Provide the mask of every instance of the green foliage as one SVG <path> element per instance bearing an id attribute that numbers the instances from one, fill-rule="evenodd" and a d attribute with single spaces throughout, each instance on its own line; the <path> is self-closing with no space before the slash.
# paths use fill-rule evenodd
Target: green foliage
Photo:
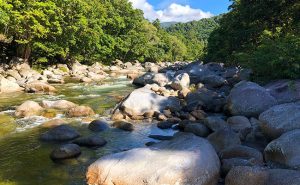
<path id="1" fill-rule="evenodd" d="M 204 48 L 207 44 L 207 41 L 211 32 L 215 30 L 218 27 L 221 16 L 217 16 L 211 18 L 203 19 L 186 23 L 179 23 L 171 25 L 166 28 L 167 32 L 173 35 L 174 35 L 182 41 L 186 46 L 185 59 L 188 60 L 203 59 L 205 52 Z"/>
<path id="2" fill-rule="evenodd" d="M 144 19 L 142 11 L 133 8 L 131 4 L 126 0 L 19 0 L 0 0 L 0 34 L 5 38 L 12 38 L 11 47 L 16 56 L 29 60 L 35 65 L 41 64 L 44 65 L 54 61 L 61 62 L 70 62 L 77 60 L 89 63 L 100 62 L 109 62 L 115 59 L 120 59 L 124 61 L 129 61 L 137 59 L 141 61 L 167 61 L 183 60 L 187 58 L 187 48 L 191 48 L 191 46 L 185 46 L 186 42 L 178 38 L 173 34 L 171 35 L 161 28 L 159 21 L 152 23 Z"/>
<path id="3" fill-rule="evenodd" d="M 272 78 L 300 78 L 299 61 L 300 56 L 299 49 L 300 26 L 299 22 L 300 18 L 300 1 L 296 0 L 287 1 L 285 0 L 263 1 L 233 0 L 230 13 L 224 15 L 221 19 L 219 28 L 214 31 L 210 36 L 207 48 L 208 53 L 207 58 L 208 61 L 225 62 L 226 64 L 241 65 L 245 67 L 251 67 L 258 76 L 258 77 L 267 79 Z"/>

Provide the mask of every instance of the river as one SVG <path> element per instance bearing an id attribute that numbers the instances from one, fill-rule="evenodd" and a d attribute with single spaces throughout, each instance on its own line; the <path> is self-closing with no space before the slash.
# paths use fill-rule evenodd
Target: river
<path id="1" fill-rule="evenodd" d="M 97 159 L 104 155 L 144 146 L 145 142 L 154 141 L 147 136 L 150 134 L 156 134 L 171 135 L 171 130 L 161 131 L 153 124 L 144 122 L 135 124 L 135 130 L 132 132 L 123 131 L 113 128 L 101 133 L 93 133 L 87 129 L 87 123 L 96 118 L 108 119 L 109 115 L 109 110 L 113 108 L 120 99 L 120 97 L 124 96 L 131 92 L 135 87 L 124 77 L 115 78 L 107 80 L 101 84 L 92 84 L 88 85 L 75 83 L 68 83 L 60 85 L 55 85 L 58 91 L 55 95 L 30 94 L 22 93 L 4 94 L 0 95 L 0 185 L 80 185 L 85 184 L 85 173 L 88 166 Z M 67 120 L 75 128 L 80 132 L 82 136 L 97 134 L 104 137 L 108 142 L 106 146 L 96 149 L 85 148 L 81 147 L 82 153 L 78 158 L 54 163 L 48 156 L 54 148 L 60 144 L 56 143 L 46 143 L 39 140 L 39 135 L 48 129 L 41 126 L 43 122 L 57 118 L 61 118 Z M 16 119 L 13 115 L 15 107 L 27 100 L 32 100 L 38 102 L 45 100 L 58 100 L 61 99 L 68 100 L 81 105 L 87 105 L 94 109 L 97 114 L 94 118 L 65 118 L 63 114 L 57 114 L 54 118 L 34 117 L 23 119 Z"/>

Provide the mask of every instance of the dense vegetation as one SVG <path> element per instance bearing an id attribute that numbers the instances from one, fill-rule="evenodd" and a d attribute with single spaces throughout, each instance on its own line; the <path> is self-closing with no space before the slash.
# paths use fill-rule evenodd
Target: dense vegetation
<path id="1" fill-rule="evenodd" d="M 223 16 L 220 22 L 220 27 L 212 33 L 208 43 L 208 61 L 223 62 L 229 64 L 240 65 L 252 68 L 257 75 L 266 78 L 274 79 L 277 78 L 300 78 L 300 0 L 272 0 L 260 1 L 238 0 L 233 0 L 233 4 L 230 8 L 230 12 Z"/>
<path id="2" fill-rule="evenodd" d="M 186 60 L 203 59 L 205 54 L 205 48 L 207 44 L 207 41 L 212 31 L 213 31 L 218 27 L 219 23 L 219 21 L 222 16 L 215 16 L 215 17 L 204 19 L 202 19 L 198 21 L 194 21 L 186 23 L 178 23 L 170 26 L 166 28 L 168 33 L 174 35 L 181 40 L 182 40 L 185 45 L 187 49 L 187 52 L 185 56 Z"/>
<path id="3" fill-rule="evenodd" d="M 116 59 L 128 61 L 137 59 L 141 61 L 169 61 L 182 60 L 186 59 L 187 49 L 182 40 L 173 35 L 169 34 L 156 23 L 151 23 L 143 18 L 142 11 L 133 9 L 131 4 L 126 0 L 19 0 L 0 0 L 0 40 L 2 55 L 2 60 L 7 57 L 13 56 L 17 56 L 36 63 L 60 62 L 64 62 L 76 60 L 87 62 L 101 61 L 106 62 Z"/>

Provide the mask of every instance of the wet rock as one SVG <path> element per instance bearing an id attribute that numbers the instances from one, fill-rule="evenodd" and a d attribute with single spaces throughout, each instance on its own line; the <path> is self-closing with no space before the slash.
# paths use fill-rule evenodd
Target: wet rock
<path id="1" fill-rule="evenodd" d="M 164 121 L 157 123 L 157 127 L 161 129 L 168 129 L 172 128 L 173 125 L 176 124 L 176 123 L 168 121 Z"/>
<path id="2" fill-rule="evenodd" d="M 282 134 L 289 131 L 296 129 L 300 129 L 300 103 L 289 103 L 287 104 L 283 104 L 272 107 L 264 112 L 259 116 L 259 120 L 261 123 L 261 128 L 264 134 L 268 137 L 273 139 L 278 137 Z"/>
<path id="3" fill-rule="evenodd" d="M 284 169 L 268 169 L 260 167 L 238 166 L 239 167 L 235 167 L 231 170 L 230 171 L 226 177 L 225 182 L 226 185 L 279 185 L 299 185 L 300 173 L 299 171 L 288 170 Z"/>
<path id="4" fill-rule="evenodd" d="M 99 132 L 104 131 L 108 129 L 109 129 L 109 124 L 106 122 L 102 120 L 95 120 L 91 122 L 88 127 L 89 129 L 95 132 Z"/>
<path id="5" fill-rule="evenodd" d="M 64 120 L 60 119 L 52 119 L 54 120 L 50 120 L 42 124 L 42 127 L 48 128 L 52 128 L 58 126 L 67 124 L 68 123 Z"/>
<path id="6" fill-rule="evenodd" d="M 213 145 L 217 152 L 219 152 L 225 149 L 233 146 L 240 145 L 241 143 L 239 136 L 239 135 L 232 130 L 230 129 L 220 129 L 222 130 L 217 130 L 217 131 L 209 135 L 207 139 L 209 140 L 212 145 Z"/>
<path id="7" fill-rule="evenodd" d="M 81 153 L 80 147 L 78 145 L 74 144 L 67 144 L 60 146 L 52 151 L 50 158 L 53 160 L 60 160 L 72 158 L 78 157 Z"/>
<path id="8" fill-rule="evenodd" d="M 54 109 L 65 110 L 70 109 L 77 106 L 75 103 L 65 100 L 50 101 L 44 100 L 43 100 L 41 104 L 43 106 L 41 107 Z"/>
<path id="9" fill-rule="evenodd" d="M 15 112 L 15 116 L 20 117 L 24 117 L 37 116 L 41 114 L 43 109 L 39 104 L 33 101 L 27 101 L 25 102 L 18 107 L 17 107 Z"/>
<path id="10" fill-rule="evenodd" d="M 129 123 L 130 122 L 121 121 L 117 121 L 113 123 L 113 126 L 119 129 L 126 131 L 133 131 L 134 129 L 134 128 L 133 124 Z"/>
<path id="11" fill-rule="evenodd" d="M 101 137 L 99 136 L 86 136 L 88 137 L 79 138 L 73 141 L 73 143 L 79 145 L 79 146 L 92 147 L 101 147 L 107 144 L 107 141 Z"/>
<path id="12" fill-rule="evenodd" d="M 90 107 L 86 106 L 77 106 L 72 108 L 71 108 L 67 111 L 67 115 L 70 117 L 80 117 L 91 116 L 95 114 L 93 110 Z"/>
<path id="13" fill-rule="evenodd" d="M 186 184 L 209 185 L 215 185 L 218 180 L 220 164 L 219 160 L 212 146 L 206 140 L 191 134 L 185 134 L 176 137 L 172 140 L 159 143 L 147 148 L 139 148 L 120 153 L 109 155 L 101 158 L 90 166 L 89 167 L 86 175 L 87 177 L 88 184 L 100 185 L 101 184 L 130 185 L 139 185 L 147 183 L 152 185 L 171 184 Z"/>
<path id="14" fill-rule="evenodd" d="M 190 79 L 188 74 L 187 73 L 183 73 L 181 74 L 180 74 L 176 76 L 175 77 L 170 86 L 175 90 L 181 90 L 185 88 L 188 88 L 190 83 Z"/>
<path id="15" fill-rule="evenodd" d="M 292 168 L 295 169 L 300 170 L 300 129 L 296 129 L 296 130 L 291 131 L 284 134 L 278 138 L 279 139 L 274 140 L 268 144 L 264 151 L 264 155 L 267 162 L 282 165 L 286 167 Z"/>
<path id="16" fill-rule="evenodd" d="M 141 88 L 133 91 L 120 105 L 120 109 L 124 112 L 131 116 L 135 115 L 136 116 L 141 116 L 145 114 L 146 112 L 150 112 L 154 111 L 161 112 L 166 109 L 170 108 L 176 110 L 180 109 L 180 103 L 178 99 L 174 97 L 166 97 L 155 94 L 154 92 L 146 88 Z"/>
<path id="17" fill-rule="evenodd" d="M 210 130 L 204 125 L 200 123 L 189 123 L 191 124 L 187 124 L 184 129 L 184 132 L 187 132 L 195 134 L 197 136 L 202 137 L 206 137 L 210 134 Z"/>
<path id="18" fill-rule="evenodd" d="M 53 93 L 57 91 L 56 88 L 44 82 L 38 81 L 35 81 L 31 82 L 27 84 L 26 83 L 25 90 L 26 92 L 35 93 Z"/>
<path id="19" fill-rule="evenodd" d="M 227 102 L 227 107 L 231 114 L 233 115 L 254 116 L 254 117 L 259 115 L 259 114 L 273 106 L 277 103 L 276 99 L 272 96 L 270 94 L 266 89 L 252 82 L 247 82 L 243 81 L 235 85 L 235 86 L 231 91 L 228 97 Z"/>
<path id="20" fill-rule="evenodd" d="M 61 125 L 56 127 L 55 127 L 46 132 L 41 135 L 40 139 L 44 141 L 66 141 L 74 139 L 80 136 L 80 134 L 73 128 L 69 126 L 65 125 Z"/>
<path id="21" fill-rule="evenodd" d="M 170 136 L 156 135 L 149 135 L 148 137 L 153 139 L 160 140 L 171 140 L 173 137 L 174 136 Z"/>

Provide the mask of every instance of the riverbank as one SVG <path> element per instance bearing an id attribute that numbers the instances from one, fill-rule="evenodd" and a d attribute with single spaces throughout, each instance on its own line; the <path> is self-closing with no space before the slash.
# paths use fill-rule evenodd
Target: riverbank
<path id="1" fill-rule="evenodd" d="M 6 184 L 85 184 L 84 174 L 87 170 L 86 178 L 89 184 L 151 184 L 226 184 L 233 185 L 246 184 L 244 179 L 258 177 L 259 182 L 274 182 L 274 173 L 291 174 L 288 178 L 292 182 L 299 177 L 299 165 L 296 160 L 299 153 L 298 140 L 299 119 L 300 81 L 280 80 L 263 86 L 249 81 L 252 71 L 235 67 L 225 67 L 221 64 L 215 63 L 203 64 L 199 62 L 188 63 L 178 62 L 174 64 L 126 63 L 117 60 L 110 66 L 95 65 L 87 66 L 76 63 L 70 67 L 65 65 L 52 66 L 40 73 L 34 71 L 25 64 L 10 66 L 1 73 L 4 79 L 19 85 L 23 92 L 8 94 L 2 91 L 0 99 L 4 125 L 15 126 L 3 131 L 0 140 L 2 153 L 6 153 L 0 160 L 2 161 L 0 179 Z M 21 174 L 23 169 L 35 160 L 40 162 L 40 166 L 33 165 L 28 172 Z M 56 91 L 51 91 L 47 88 L 31 85 L 41 83 L 53 87 Z M 52 173 L 44 173 L 45 168 Z M 261 175 L 269 174 L 269 179 Z M 284 145 L 293 146 L 287 149 Z M 277 178 L 283 179 L 282 175 Z M 238 173 L 244 171 L 243 175 Z M 8 172 L 4 172 L 7 167 Z"/>

